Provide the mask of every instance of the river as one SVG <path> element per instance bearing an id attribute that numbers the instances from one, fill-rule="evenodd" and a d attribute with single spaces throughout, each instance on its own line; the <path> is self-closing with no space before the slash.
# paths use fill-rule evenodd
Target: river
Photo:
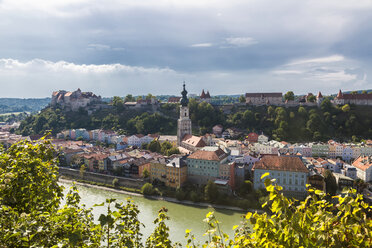
<path id="1" fill-rule="evenodd" d="M 168 210 L 167 214 L 171 218 L 166 223 L 170 229 L 170 239 L 174 242 L 178 241 L 184 244 L 185 242 L 185 229 L 191 229 L 197 240 L 201 243 L 207 239 L 207 235 L 203 237 L 207 227 L 203 220 L 208 212 L 214 211 L 217 218 L 221 223 L 220 225 L 223 231 L 232 237 L 234 232 L 232 226 L 240 224 L 242 213 L 229 210 L 225 210 L 202 207 L 189 206 L 158 200 L 153 200 L 138 196 L 130 196 L 140 210 L 139 219 L 145 226 L 142 230 L 144 240 L 153 232 L 155 226 L 153 222 L 157 216 L 158 210 L 162 207 L 166 207 Z M 114 198 L 120 201 L 125 201 L 129 196 L 123 193 L 118 193 L 81 185 L 77 185 L 78 190 L 81 197 L 81 203 L 86 205 L 88 208 L 93 207 L 94 204 L 99 204 L 103 202 L 108 198 Z M 106 207 L 94 207 L 93 211 L 96 221 L 100 214 L 106 211 Z M 61 182 L 59 183 L 65 187 L 64 193 L 65 195 L 72 184 L 67 182 Z"/>

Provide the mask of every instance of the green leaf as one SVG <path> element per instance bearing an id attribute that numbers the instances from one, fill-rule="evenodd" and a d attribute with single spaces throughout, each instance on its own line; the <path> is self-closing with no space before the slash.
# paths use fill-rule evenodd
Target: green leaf
<path id="1" fill-rule="evenodd" d="M 252 212 L 248 212 L 245 217 L 246 219 L 250 219 L 252 215 Z"/>
<path id="2" fill-rule="evenodd" d="M 260 179 L 262 179 L 268 176 L 269 176 L 269 174 L 271 173 L 267 172 L 263 174 Z"/>

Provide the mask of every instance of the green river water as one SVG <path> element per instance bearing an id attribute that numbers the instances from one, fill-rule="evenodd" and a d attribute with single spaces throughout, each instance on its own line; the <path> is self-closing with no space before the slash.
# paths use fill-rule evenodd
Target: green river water
<path id="1" fill-rule="evenodd" d="M 229 210 L 225 210 L 201 207 L 188 206 L 159 200 L 153 200 L 138 196 L 129 196 L 123 193 L 118 193 L 95 188 L 77 185 L 81 199 L 81 203 L 86 205 L 89 208 L 96 204 L 102 203 L 108 198 L 114 198 L 120 201 L 125 201 L 126 198 L 131 197 L 140 210 L 139 219 L 146 227 L 142 229 L 143 239 L 146 239 L 154 229 L 155 226 L 153 222 L 157 216 L 158 210 L 162 207 L 166 207 L 168 210 L 168 215 L 171 219 L 166 222 L 170 229 L 170 239 L 174 242 L 178 241 L 184 244 L 185 242 L 185 229 L 191 229 L 195 236 L 197 241 L 203 242 L 207 240 L 207 236 L 202 237 L 206 230 L 206 225 L 203 220 L 208 212 L 214 211 L 217 218 L 221 223 L 221 227 L 223 231 L 232 237 L 234 232 L 232 226 L 240 224 L 242 213 Z M 93 211 L 96 221 L 100 214 L 106 211 L 105 207 L 94 207 Z M 65 187 L 64 193 L 66 193 L 72 184 L 65 182 L 61 182 L 59 183 Z"/>

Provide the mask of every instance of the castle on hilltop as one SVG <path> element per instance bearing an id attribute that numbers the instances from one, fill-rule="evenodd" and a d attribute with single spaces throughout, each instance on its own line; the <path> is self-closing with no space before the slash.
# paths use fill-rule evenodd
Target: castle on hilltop
<path id="1" fill-rule="evenodd" d="M 69 109 L 73 111 L 77 111 L 80 108 L 85 108 L 89 105 L 93 103 L 97 103 L 101 102 L 101 97 L 94 94 L 95 93 L 89 92 L 83 92 L 79 89 L 76 89 L 78 90 L 72 92 L 68 92 L 64 90 L 61 90 L 53 92 L 52 95 L 51 106 L 59 106 L 65 109 Z"/>

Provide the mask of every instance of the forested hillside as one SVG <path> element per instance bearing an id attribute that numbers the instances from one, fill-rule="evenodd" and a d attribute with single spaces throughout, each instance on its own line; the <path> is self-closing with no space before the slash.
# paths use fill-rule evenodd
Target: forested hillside
<path id="1" fill-rule="evenodd" d="M 210 131 L 215 124 L 222 124 L 224 128 L 233 127 L 239 128 L 247 133 L 251 131 L 262 132 L 277 140 L 296 141 L 319 141 L 334 138 L 342 141 L 366 139 L 372 138 L 372 107 L 351 105 L 335 106 L 327 99 L 322 103 L 320 108 L 316 107 L 293 107 L 289 108 L 272 106 L 235 106 L 230 114 L 224 114 L 222 109 L 205 102 L 199 103 L 194 99 L 189 99 L 190 115 L 193 125 L 193 132 L 200 135 Z M 84 110 L 77 112 L 65 112 L 59 109 L 46 108 L 39 114 L 31 116 L 22 122 L 18 132 L 24 135 L 33 134 L 41 134 L 50 129 L 54 134 L 64 129 L 75 128 L 97 129 L 95 128 L 112 129 L 125 134 L 144 133 L 176 134 L 176 129 L 179 110 L 177 104 L 167 104 L 161 105 L 160 109 L 154 113 L 142 111 L 128 110 L 120 103 L 113 101 L 112 108 L 98 111 L 90 115 Z"/>
<path id="2" fill-rule="evenodd" d="M 35 112 L 39 111 L 47 106 L 50 102 L 50 98 L 20 99 L 22 98 L 0 98 L 0 114 L 4 113 L 21 112 Z"/>

